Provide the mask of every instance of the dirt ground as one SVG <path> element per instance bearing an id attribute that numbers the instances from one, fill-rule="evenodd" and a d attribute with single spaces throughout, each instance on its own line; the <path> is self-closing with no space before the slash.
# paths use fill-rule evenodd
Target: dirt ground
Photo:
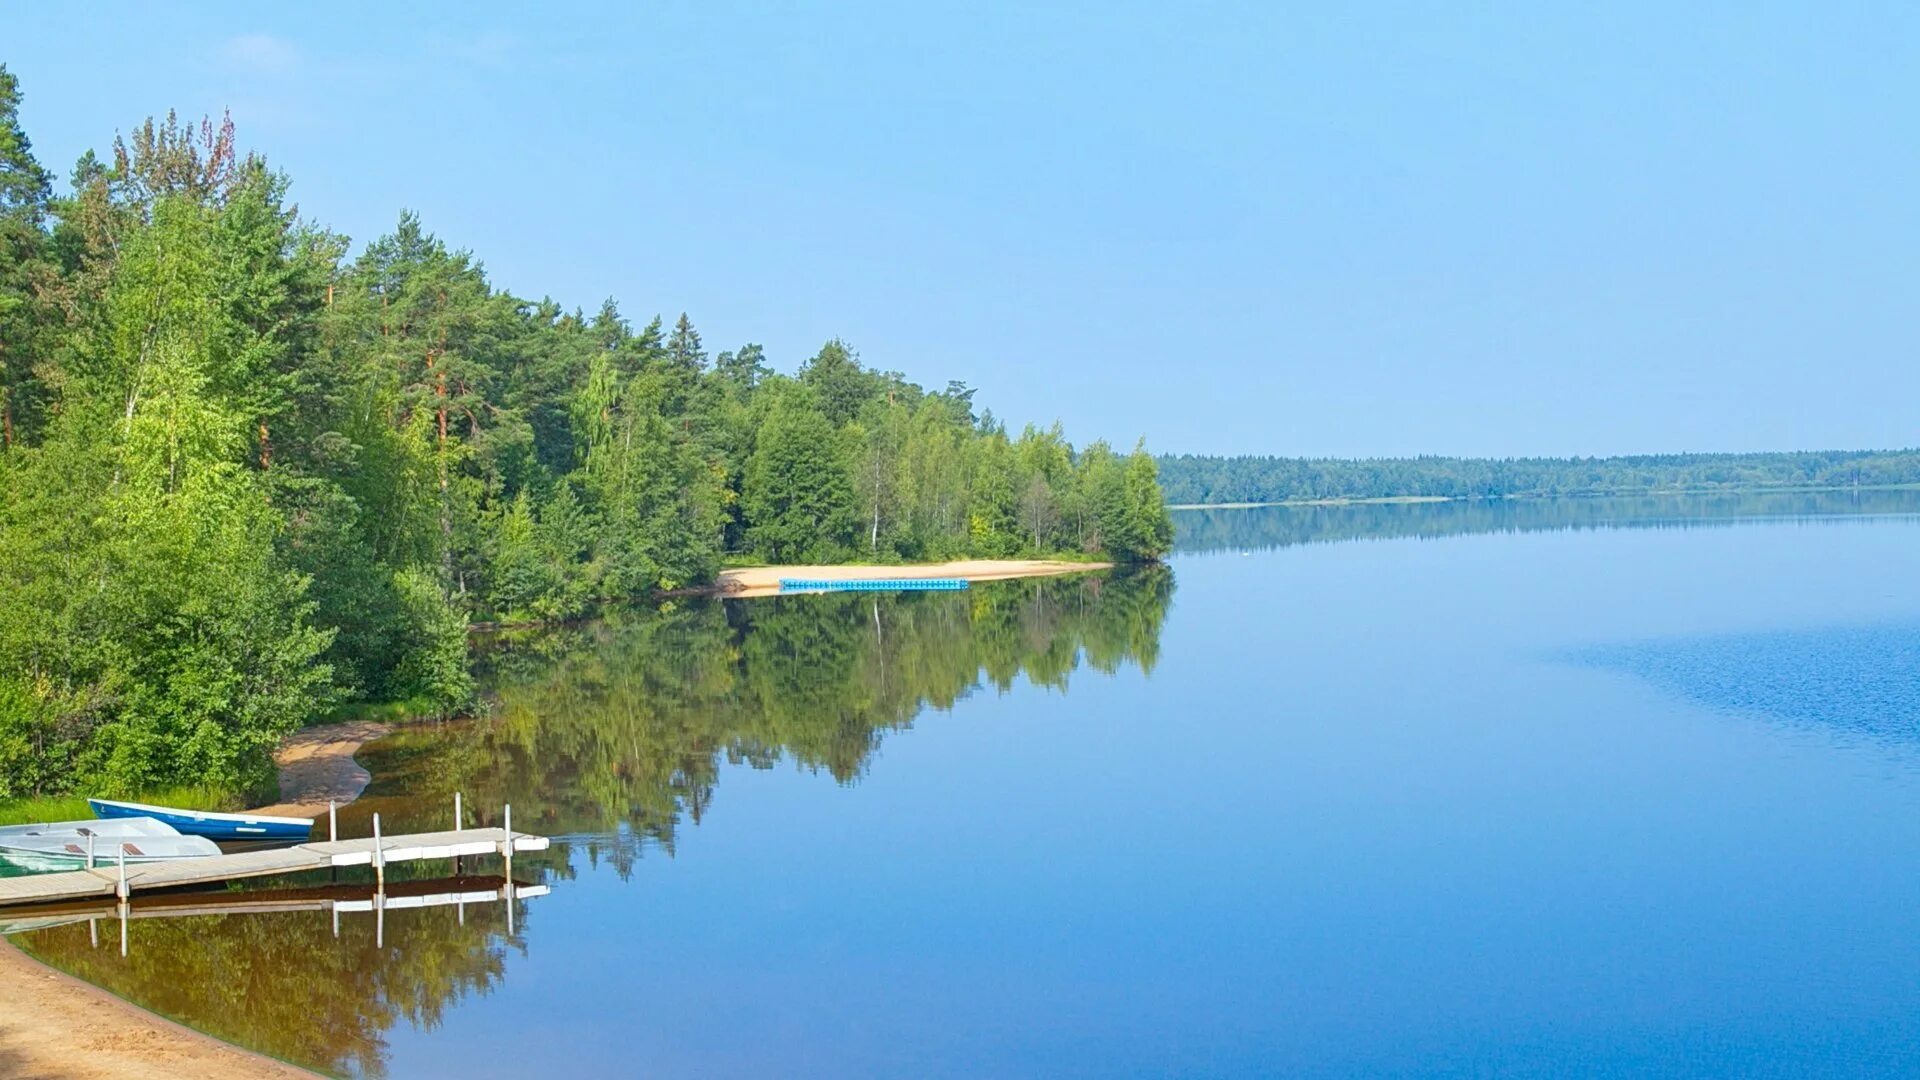
<path id="1" fill-rule="evenodd" d="M 168 1021 L 88 984 L 46 967 L 0 938 L 0 1075 L 15 1080 L 135 1080 L 139 1078 L 181 1078 L 188 1080 L 274 1080 L 278 1078 L 314 1078 L 314 1074 L 232 1046 Z"/>
<path id="2" fill-rule="evenodd" d="M 0 938 L 0 1076 L 12 1080 L 145 1080 L 152 1077 L 190 1080 L 274 1080 L 317 1075 L 232 1046 L 162 1018 L 91 985 L 46 967 Z M 370 777 L 352 758 L 362 744 L 388 732 L 380 723 L 358 722 L 311 729 L 292 736 L 278 751 L 282 802 L 260 810 L 278 816 L 311 816 L 324 813 L 329 799 L 350 803 L 368 784 Z"/>
<path id="3" fill-rule="evenodd" d="M 309 817 L 325 813 L 329 799 L 343 805 L 357 797 L 370 781 L 370 775 L 354 761 L 353 755 L 361 745 L 388 733 L 388 726 L 366 720 L 306 729 L 290 737 L 275 754 L 279 772 L 281 802 L 258 808 L 259 813 L 276 816 Z"/>
<path id="4" fill-rule="evenodd" d="M 781 578 L 839 581 L 905 578 L 962 578 L 973 582 L 1025 577 L 1055 575 L 1110 568 L 1111 564 L 1028 559 L 1024 560 L 969 560 L 932 564 L 881 566 L 853 566 L 847 565 L 754 567 L 722 571 L 716 583 L 725 596 L 754 597 L 777 594 Z"/>

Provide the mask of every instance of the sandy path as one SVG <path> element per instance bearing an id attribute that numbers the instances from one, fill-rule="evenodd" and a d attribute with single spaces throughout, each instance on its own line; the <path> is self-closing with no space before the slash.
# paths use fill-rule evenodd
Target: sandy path
<path id="1" fill-rule="evenodd" d="M 778 594 L 780 578 L 841 581 L 854 580 L 882 580 L 896 578 L 961 578 L 972 581 L 1055 575 L 1111 568 L 1111 563 L 1097 563 L 1029 559 L 1025 560 L 966 560 L 932 564 L 877 566 L 836 565 L 752 567 L 722 571 L 716 582 L 719 590 L 726 596 L 750 597 Z"/>
<path id="2" fill-rule="evenodd" d="M 325 813 L 329 799 L 342 805 L 356 799 L 372 777 L 352 759 L 360 745 L 389 733 L 390 727 L 367 720 L 306 729 L 288 738 L 274 755 L 278 765 L 281 802 L 257 809 L 262 814 L 295 817 L 312 817 Z"/>
<path id="3" fill-rule="evenodd" d="M 165 1019 L 98 988 L 39 963 L 0 938 L 0 1076 L 17 1080 L 134 1080 L 177 1077 L 189 1080 L 309 1079 L 317 1075 L 241 1049 Z M 366 742 L 388 733 L 385 724 L 355 722 L 310 729 L 290 737 L 277 752 L 282 802 L 260 809 L 265 813 L 286 816 L 313 816 L 324 812 L 329 799 L 345 804 L 359 795 L 371 778 L 353 759 L 353 753 Z"/>
<path id="4" fill-rule="evenodd" d="M 0 1075 L 18 1080 L 127 1080 L 134 1078 L 182 1078 L 186 1080 L 313 1080 L 314 1074 L 219 1041 L 143 1010 L 102 990 L 46 967 L 0 938 L 0 1052 Z"/>

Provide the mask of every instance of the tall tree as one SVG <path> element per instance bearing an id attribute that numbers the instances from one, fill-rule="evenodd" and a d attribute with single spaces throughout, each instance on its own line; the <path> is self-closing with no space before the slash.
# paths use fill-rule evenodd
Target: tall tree
<path id="1" fill-rule="evenodd" d="M 844 341 L 836 338 L 826 343 L 801 369 L 799 380 L 815 393 L 821 411 L 829 423 L 836 427 L 843 425 L 857 416 L 864 405 L 878 393 L 877 379 L 861 366 L 856 355 Z"/>
<path id="2" fill-rule="evenodd" d="M 847 455 L 836 430 L 808 385 L 784 384 L 775 391 L 774 400 L 760 423 L 756 448 L 747 466 L 742 501 L 749 523 L 747 541 L 776 563 L 836 558 L 848 548 L 857 511 Z"/>
<path id="3" fill-rule="evenodd" d="M 50 177 L 33 156 L 29 139 L 19 124 L 18 110 L 21 99 L 18 79 L 0 64 L 0 453 L 35 433 L 51 395 L 50 338 L 57 329 L 55 313 L 39 294 L 50 269 L 45 228 L 51 188 Z"/>

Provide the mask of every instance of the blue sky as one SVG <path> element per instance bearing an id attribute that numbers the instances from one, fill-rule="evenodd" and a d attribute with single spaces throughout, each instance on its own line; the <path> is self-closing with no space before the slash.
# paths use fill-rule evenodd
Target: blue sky
<path id="1" fill-rule="evenodd" d="M 1009 422 L 1063 420 L 1074 439 L 1147 437 L 1153 449 L 1298 454 L 1513 454 L 1909 446 L 1920 436 L 1920 8 L 1889 4 L 1140 5 L 644 5 L 446 5 L 287 5 L 16 5 L 0 28 L 0 58 L 23 79 L 24 118 L 41 158 L 63 176 L 75 157 L 153 112 L 232 113 L 243 142 L 291 173 L 303 212 L 365 243 L 412 207 L 447 241 L 477 252 L 502 287 L 591 309 L 610 294 L 635 318 L 688 311 L 714 351 L 757 340 L 788 370 L 833 335 L 928 386 L 962 377 Z"/>

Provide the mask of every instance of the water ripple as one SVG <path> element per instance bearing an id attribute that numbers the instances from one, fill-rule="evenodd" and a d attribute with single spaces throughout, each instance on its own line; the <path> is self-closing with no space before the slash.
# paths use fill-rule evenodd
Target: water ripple
<path id="1" fill-rule="evenodd" d="M 1920 621 L 1793 631 L 1731 634 L 1639 642 L 1582 649 L 1568 657 L 1574 662 L 1636 675 L 1669 692 L 1717 710 L 1759 716 L 1797 727 L 1911 747 L 1920 745 Z"/>

